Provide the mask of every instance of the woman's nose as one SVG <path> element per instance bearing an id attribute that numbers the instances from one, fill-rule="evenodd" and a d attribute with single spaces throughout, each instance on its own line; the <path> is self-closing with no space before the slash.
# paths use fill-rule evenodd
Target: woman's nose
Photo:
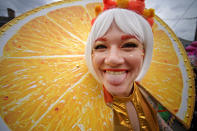
<path id="1" fill-rule="evenodd" d="M 123 58 L 121 53 L 118 49 L 117 47 L 112 47 L 107 54 L 105 58 L 105 64 L 112 66 L 116 66 L 120 65 L 124 63 L 124 58 Z"/>

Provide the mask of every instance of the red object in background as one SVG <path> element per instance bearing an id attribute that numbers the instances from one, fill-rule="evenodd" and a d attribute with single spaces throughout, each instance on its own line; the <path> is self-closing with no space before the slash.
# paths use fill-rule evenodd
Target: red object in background
<path id="1" fill-rule="evenodd" d="M 193 66 L 197 66 L 197 41 L 192 42 L 189 46 L 186 47 L 186 51 L 191 63 Z"/>
<path id="2" fill-rule="evenodd" d="M 191 44 L 191 46 L 196 47 L 197 47 L 197 41 L 193 41 Z"/>

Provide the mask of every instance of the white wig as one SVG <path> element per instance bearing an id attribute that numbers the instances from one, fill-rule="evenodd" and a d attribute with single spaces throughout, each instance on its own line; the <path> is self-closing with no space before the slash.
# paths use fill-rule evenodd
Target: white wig
<path id="1" fill-rule="evenodd" d="M 115 9 L 110 9 L 105 11 L 98 16 L 95 21 L 92 27 L 90 34 L 89 34 L 86 46 L 85 56 L 87 64 L 89 70 L 95 78 L 96 79 L 100 82 L 100 81 L 97 76 L 93 66 L 92 59 L 92 53 L 93 45 L 96 39 L 103 36 L 107 32 L 111 25 L 114 20 L 115 22 L 120 29 L 125 33 L 135 36 L 140 42 L 144 44 L 145 54 L 143 64 L 140 72 L 135 80 L 136 81 L 140 81 L 143 77 L 147 71 L 150 65 L 152 59 L 153 45 L 153 36 L 152 29 L 148 22 L 141 16 L 134 12 L 126 9 L 114 8 Z"/>

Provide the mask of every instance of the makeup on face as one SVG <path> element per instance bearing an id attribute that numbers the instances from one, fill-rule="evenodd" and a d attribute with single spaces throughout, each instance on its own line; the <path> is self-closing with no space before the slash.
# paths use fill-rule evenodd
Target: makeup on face
<path id="1" fill-rule="evenodd" d="M 139 73 L 143 62 L 143 55 L 142 57 L 143 49 L 143 44 L 134 36 L 123 32 L 119 29 L 115 23 L 113 23 L 105 35 L 95 40 L 95 42 L 93 45 L 92 58 L 93 64 L 95 71 L 98 76 L 98 77 L 107 90 L 109 92 L 113 95 L 122 96 L 127 96 L 130 91 L 132 87 L 132 84 Z"/>

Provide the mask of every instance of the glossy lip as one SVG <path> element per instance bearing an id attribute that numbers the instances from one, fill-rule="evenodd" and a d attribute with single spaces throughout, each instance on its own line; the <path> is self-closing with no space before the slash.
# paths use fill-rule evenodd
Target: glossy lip
<path id="1" fill-rule="evenodd" d="M 108 71 L 112 71 L 117 72 L 124 71 L 128 72 L 128 69 L 112 69 L 108 68 L 110 69 L 103 69 L 104 72 Z"/>

